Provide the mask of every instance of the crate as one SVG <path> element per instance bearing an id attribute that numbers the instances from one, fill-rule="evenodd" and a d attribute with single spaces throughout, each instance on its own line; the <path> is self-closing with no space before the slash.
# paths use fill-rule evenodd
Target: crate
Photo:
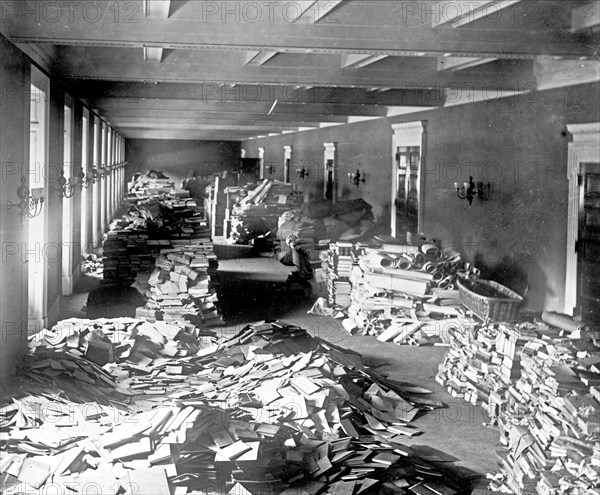
<path id="1" fill-rule="evenodd" d="M 496 282 L 487 280 L 458 280 L 459 294 L 461 303 L 472 311 L 483 320 L 508 321 L 515 319 L 519 307 L 523 300 L 520 295 L 508 288 Z M 504 297 L 491 297 L 483 295 L 477 292 L 478 287 L 484 291 L 492 289 L 500 293 Z"/>

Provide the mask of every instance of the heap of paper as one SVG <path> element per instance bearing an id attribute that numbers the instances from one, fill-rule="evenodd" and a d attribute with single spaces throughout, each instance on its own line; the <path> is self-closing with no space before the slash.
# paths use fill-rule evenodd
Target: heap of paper
<path id="1" fill-rule="evenodd" d="M 0 443 L 3 453 L 0 465 L 4 491 L 29 492 L 54 487 L 65 492 L 94 484 L 98 493 L 182 494 L 186 493 L 249 494 L 347 493 L 352 494 L 409 493 L 445 494 L 464 493 L 472 482 L 453 471 L 449 456 L 424 446 L 407 447 L 401 439 L 422 433 L 409 424 L 419 411 L 442 406 L 426 397 L 427 390 L 410 388 L 381 378 L 363 364 L 359 356 L 309 336 L 303 329 L 280 322 L 249 325 L 231 339 L 217 341 L 189 356 L 158 356 L 146 363 L 138 357 L 166 348 L 154 346 L 163 339 L 181 339 L 184 329 L 176 334 L 173 325 L 122 320 L 98 322 L 101 333 L 112 338 L 121 333 L 135 342 L 129 356 L 101 366 L 86 359 L 68 336 L 51 344 L 34 338 L 23 372 L 30 380 L 0 408 Z"/>
<path id="2" fill-rule="evenodd" d="M 498 486 L 508 488 L 515 493 L 536 489 L 538 493 L 584 495 L 600 495 L 600 332 L 584 331 L 568 335 L 539 322 L 536 329 L 537 337 L 527 342 L 516 359 L 520 361 L 521 371 L 520 377 L 510 383 L 504 392 L 497 395 L 499 413 L 497 421 L 500 429 L 501 441 L 509 450 L 502 459 L 503 480 Z"/>
<path id="3" fill-rule="evenodd" d="M 217 259 L 214 253 L 212 242 L 203 240 L 185 241 L 177 242 L 173 248 L 162 250 L 154 263 L 156 267 L 149 279 L 150 289 L 148 302 L 144 307 L 136 309 L 136 316 L 146 318 L 152 321 L 160 320 L 186 322 L 192 322 L 198 327 L 212 326 L 223 323 L 215 304 L 217 298 L 213 283 L 217 267 Z"/>
<path id="4" fill-rule="evenodd" d="M 473 271 L 456 255 L 443 256 L 434 246 L 422 248 L 410 245 L 385 245 L 375 248 L 358 243 L 353 251 L 355 262 L 350 271 L 349 280 L 351 286 L 348 319 L 344 321 L 344 327 L 352 334 L 372 335 L 384 342 L 419 345 L 435 343 L 449 343 L 447 336 L 451 330 L 475 321 L 467 310 L 460 305 L 459 293 L 454 284 L 458 276 L 473 276 Z"/>

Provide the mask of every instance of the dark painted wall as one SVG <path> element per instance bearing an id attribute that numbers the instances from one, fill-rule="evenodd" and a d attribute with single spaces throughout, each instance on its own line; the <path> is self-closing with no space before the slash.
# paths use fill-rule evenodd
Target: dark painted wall
<path id="1" fill-rule="evenodd" d="M 389 224 L 391 197 L 392 123 L 427 120 L 426 162 L 423 209 L 425 233 L 457 246 L 466 257 L 484 269 L 484 275 L 504 283 L 526 296 L 526 310 L 563 310 L 568 188 L 567 175 L 567 123 L 600 121 L 599 83 L 567 88 L 416 113 L 411 115 L 243 142 L 248 157 L 257 156 L 258 147 L 265 147 L 265 162 L 275 165 L 275 178 L 282 178 L 283 145 L 293 145 L 292 169 L 306 167 L 311 173 L 301 186 L 322 189 L 324 142 L 338 142 L 338 161 L 340 165 L 340 186 L 347 197 L 361 196 L 372 205 L 382 223 Z M 465 182 L 471 173 L 475 180 L 491 181 L 494 191 L 493 198 L 487 203 L 474 202 L 472 208 L 457 198 L 453 186 L 454 181 Z M 368 181 L 358 189 L 351 185 L 347 173 L 355 171 L 359 163 Z M 298 181 L 296 174 L 292 171 L 292 181 Z"/>
<path id="2" fill-rule="evenodd" d="M 240 150 L 240 142 L 222 141 L 165 140 L 128 139 L 126 146 L 126 159 L 128 163 L 126 174 L 127 181 L 136 172 L 144 172 L 150 170 L 162 171 L 179 185 L 188 175 L 188 171 L 194 171 L 200 175 L 211 175 L 226 170 L 233 170 L 239 166 Z"/>

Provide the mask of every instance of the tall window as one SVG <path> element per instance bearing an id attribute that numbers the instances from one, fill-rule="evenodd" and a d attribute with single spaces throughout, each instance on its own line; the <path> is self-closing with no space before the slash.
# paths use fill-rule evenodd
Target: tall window
<path id="1" fill-rule="evenodd" d="M 27 266 L 28 278 L 28 330 L 30 334 L 41 331 L 47 323 L 47 257 L 44 252 L 47 242 L 47 220 L 48 208 L 45 204 L 39 216 L 29 219 L 28 228 Z M 31 72 L 30 127 L 30 150 L 29 165 L 26 176 L 31 190 L 42 188 L 44 197 L 48 195 L 48 147 L 49 79 L 33 66 Z"/>
<path id="2" fill-rule="evenodd" d="M 102 177 L 100 180 L 100 229 L 98 233 L 100 236 L 105 227 L 107 215 L 106 214 L 106 178 Z M 100 167 L 106 166 L 107 136 L 107 129 L 105 123 L 101 123 L 100 134 L 101 132 L 100 141 L 101 150 L 100 163 Z M 99 237 L 98 241 L 100 241 Z"/>
<path id="3" fill-rule="evenodd" d="M 92 241 L 93 247 L 96 247 L 98 243 L 98 238 L 100 227 L 100 185 L 98 180 L 93 184 L 92 195 Z M 92 167 L 97 170 L 100 163 L 100 125 L 98 117 L 94 117 L 93 132 L 93 160 Z"/>
<path id="4" fill-rule="evenodd" d="M 83 255 L 87 254 L 88 224 L 88 210 L 87 206 L 88 198 L 88 189 L 82 186 L 81 191 L 81 254 Z M 83 110 L 82 125 L 82 151 L 81 162 L 82 170 L 87 178 L 89 173 L 88 164 L 89 140 L 89 111 L 84 108 Z"/>
<path id="5" fill-rule="evenodd" d="M 71 197 L 63 198 L 62 219 L 62 291 L 64 295 L 72 294 L 73 286 L 73 263 L 74 257 L 73 234 L 73 200 Z M 73 138 L 73 118 L 72 103 L 69 97 L 64 107 L 64 112 L 63 175 L 68 182 L 72 182 L 73 174 L 72 146 Z"/>

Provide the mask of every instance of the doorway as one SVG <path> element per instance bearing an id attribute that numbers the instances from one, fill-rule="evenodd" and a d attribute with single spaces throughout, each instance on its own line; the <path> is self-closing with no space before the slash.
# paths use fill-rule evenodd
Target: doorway
<path id="1" fill-rule="evenodd" d="M 424 164 L 425 122 L 418 121 L 393 125 L 392 152 L 392 167 L 391 180 L 392 186 L 391 209 L 391 221 L 390 230 L 393 237 L 405 239 L 407 231 L 415 234 L 422 231 L 422 212 L 423 176 L 422 171 Z"/>
<path id="2" fill-rule="evenodd" d="M 286 183 L 290 183 L 290 175 L 292 156 L 292 146 L 284 146 L 284 153 L 283 176 L 283 181 Z"/>
<path id="3" fill-rule="evenodd" d="M 600 123 L 570 125 L 567 126 L 574 139 L 569 144 L 569 160 L 568 167 L 569 189 L 568 228 L 567 237 L 567 261 L 565 291 L 565 313 L 580 317 L 585 321 L 600 321 Z"/>
<path id="4" fill-rule="evenodd" d="M 577 302 L 576 313 L 586 321 L 600 321 L 600 162 L 582 162 L 580 166 L 580 172 L 578 178 L 579 189 L 578 230 L 578 236 L 576 244 L 577 262 Z"/>
<path id="5" fill-rule="evenodd" d="M 337 143 L 324 143 L 324 183 L 323 198 L 336 204 L 338 195 L 337 172 Z"/>

